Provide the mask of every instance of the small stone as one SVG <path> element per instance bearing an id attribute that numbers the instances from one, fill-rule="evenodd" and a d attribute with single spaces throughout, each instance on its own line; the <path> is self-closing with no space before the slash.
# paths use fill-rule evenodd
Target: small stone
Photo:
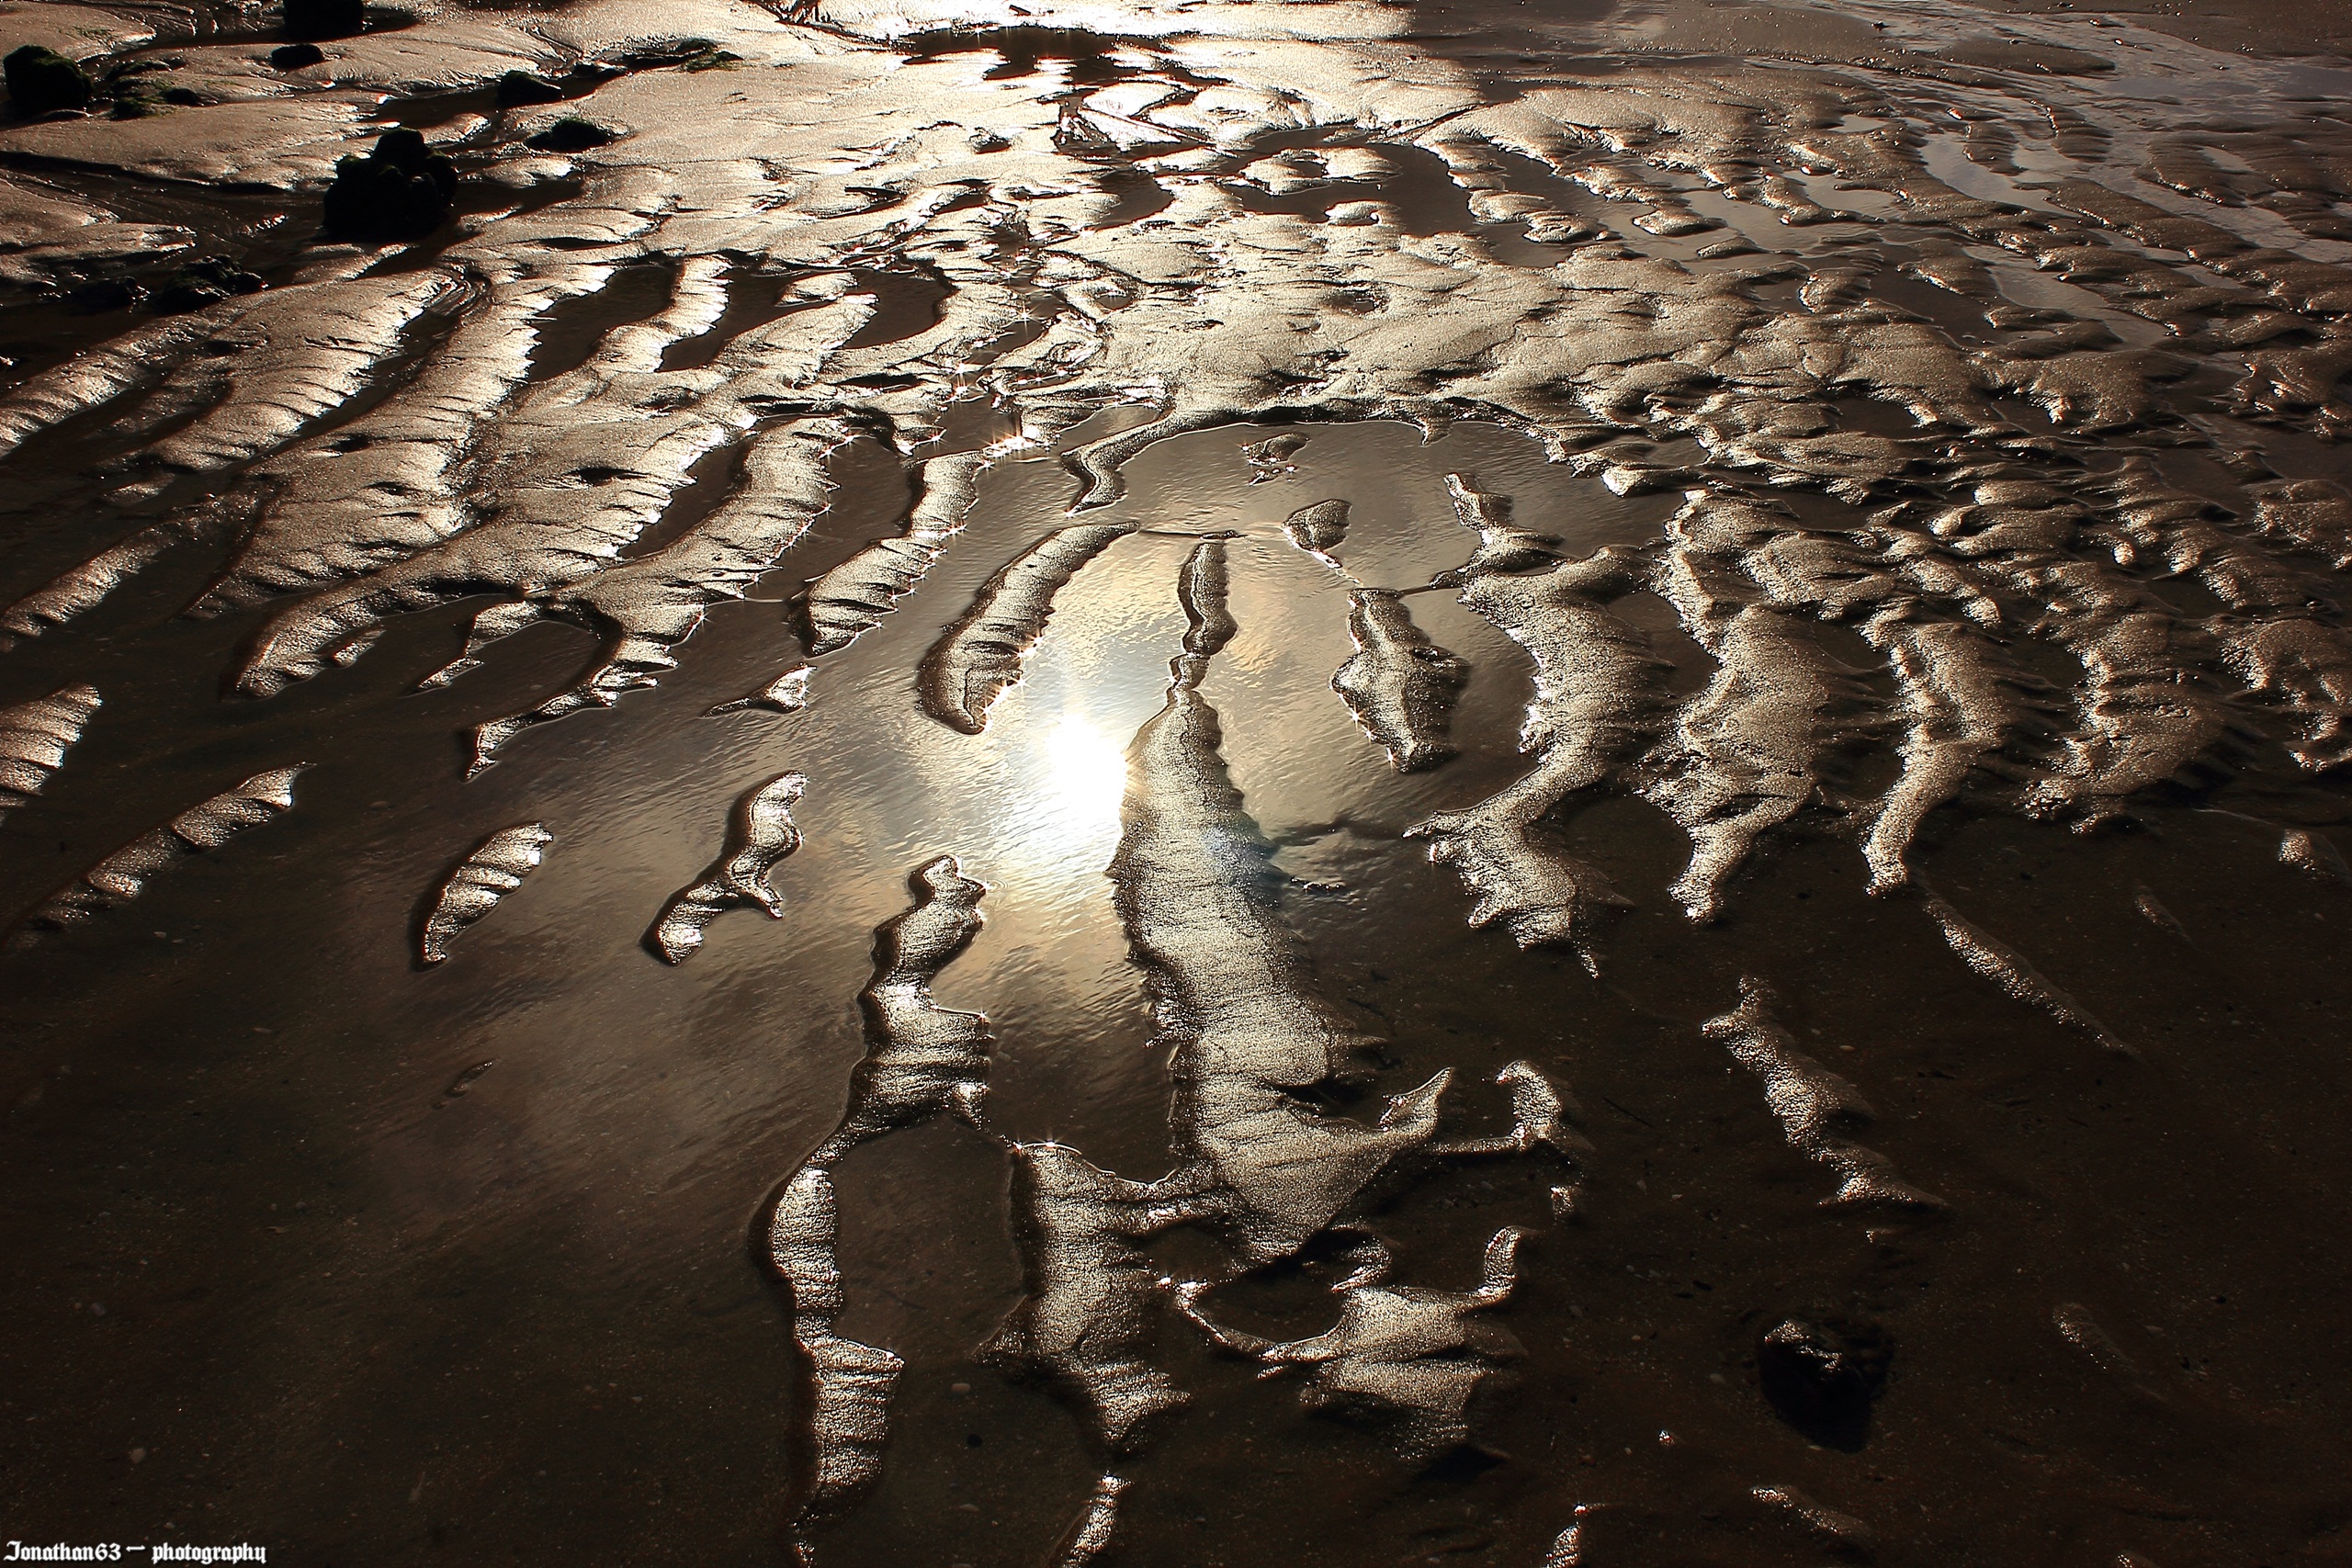
<path id="1" fill-rule="evenodd" d="M 128 1456 L 130 1462 L 135 1465 L 143 1462 L 147 1457 L 147 1450 L 143 1448 L 133 1448 L 129 1452 Z"/>
<path id="2" fill-rule="evenodd" d="M 564 94 L 560 86 L 532 73 L 517 69 L 508 71 L 499 80 L 496 90 L 496 103 L 502 107 L 545 104 L 560 101 Z"/>
<path id="3" fill-rule="evenodd" d="M 284 10 L 285 30 L 289 39 L 303 40 L 349 37 L 364 30 L 364 0 L 286 0 Z"/>
<path id="4" fill-rule="evenodd" d="M 299 42 L 283 45 L 272 50 L 267 58 L 273 68 L 283 71 L 293 71 L 322 63 L 326 58 L 324 53 L 315 43 Z"/>
<path id="5" fill-rule="evenodd" d="M 85 109 L 94 96 L 90 78 L 73 62 L 47 48 L 28 44 L 7 54 L 0 65 L 11 104 L 18 114 L 29 118 L 64 110 Z"/>
<path id="6" fill-rule="evenodd" d="M 956 1394 L 968 1394 L 971 1391 L 971 1385 L 967 1382 L 958 1381 L 951 1383 L 950 1392 Z"/>
<path id="7" fill-rule="evenodd" d="M 1883 1334 L 1871 1325 L 1788 1317 L 1767 1331 L 1758 1343 L 1758 1366 L 1763 1393 L 1784 1422 L 1815 1442 L 1849 1451 L 1861 1448 L 1866 1437 L 1872 1405 L 1883 1387 L 1892 1350 Z"/>
<path id="8" fill-rule="evenodd" d="M 166 89 L 161 96 L 163 102 L 177 107 L 202 107 L 211 102 L 191 88 L 180 86 Z"/>
<path id="9" fill-rule="evenodd" d="M 567 153 L 582 152 L 609 143 L 616 139 L 616 132 L 580 117 L 565 117 L 526 141 L 526 145 L 540 151 Z"/>

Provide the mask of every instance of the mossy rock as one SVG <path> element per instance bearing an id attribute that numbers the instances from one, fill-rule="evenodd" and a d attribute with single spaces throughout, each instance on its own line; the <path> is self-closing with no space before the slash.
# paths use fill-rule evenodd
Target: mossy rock
<path id="1" fill-rule="evenodd" d="M 589 120 L 576 117 L 565 117 L 527 140 L 526 145 L 537 150 L 563 153 L 580 152 L 608 144 L 617 139 L 617 132 Z"/>
<path id="2" fill-rule="evenodd" d="M 73 62 L 49 49 L 36 45 L 25 45 L 7 54 L 0 66 L 12 106 L 21 116 L 36 117 L 59 111 L 85 109 L 94 98 L 91 78 Z"/>
<path id="3" fill-rule="evenodd" d="M 324 201 L 325 228 L 336 237 L 367 240 L 416 239 L 435 231 L 448 216 L 457 184 L 456 167 L 447 158 L 432 152 L 418 131 L 403 128 L 384 132 L 368 157 L 345 157 L 338 162 L 336 178 Z"/>
<path id="4" fill-rule="evenodd" d="M 564 95 L 560 85 L 536 74 L 520 69 L 508 71 L 498 81 L 495 100 L 502 108 L 560 102 Z"/>

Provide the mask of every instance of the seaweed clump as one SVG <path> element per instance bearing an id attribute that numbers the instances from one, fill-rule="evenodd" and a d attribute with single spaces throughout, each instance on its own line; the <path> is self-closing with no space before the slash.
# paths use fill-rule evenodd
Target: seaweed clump
<path id="1" fill-rule="evenodd" d="M 259 276 L 221 256 L 199 260 L 182 268 L 170 281 L 156 290 L 147 302 L 156 314 L 178 314 L 199 310 L 230 298 L 259 292 L 266 285 Z"/>

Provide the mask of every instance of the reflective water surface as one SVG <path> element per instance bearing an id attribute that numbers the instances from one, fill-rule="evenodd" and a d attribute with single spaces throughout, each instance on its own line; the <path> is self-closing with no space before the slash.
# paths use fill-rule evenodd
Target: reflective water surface
<path id="1" fill-rule="evenodd" d="M 2340 56 L 2261 53 L 2224 4 L 2160 17 L 1899 5 L 895 4 L 416 4 L 292 58 L 274 6 L 20 5 L 0 31 L 84 62 L 95 107 L 0 125 L 0 1088 L 7 1164 L 0 1530 L 26 1540 L 253 1540 L 288 1561 L 1143 1564 L 2277 1563 L 2335 1561 L 2347 1526 L 2342 1106 L 2352 650 L 2335 580 L 2350 564 L 2352 146 Z M 456 194 L 430 228 L 320 228 L 336 159 L 448 158 Z M 2340 49 L 2320 18 L 2266 43 Z"/>

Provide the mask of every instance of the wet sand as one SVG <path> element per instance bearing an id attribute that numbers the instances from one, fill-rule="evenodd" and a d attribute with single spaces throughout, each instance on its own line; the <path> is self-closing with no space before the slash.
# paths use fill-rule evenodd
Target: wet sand
<path id="1" fill-rule="evenodd" d="M 2347 39 L 2334 8 L 1579 5 L 646 7 L 389 8 L 289 67 L 276 18 L 217 8 L 14 6 L 0 31 L 83 58 L 102 89 L 93 113 L 0 123 L 0 1143 L 12 1174 L 0 1212 L 0 1538 L 266 1545 L 274 1561 L 1160 1564 L 2332 1562 L 2346 1521 L 2343 1066 L 2352 649 L 2335 578 L 2352 560 Z M 452 160 L 451 211 L 416 238 L 320 231 L 334 165 L 398 124 Z"/>

